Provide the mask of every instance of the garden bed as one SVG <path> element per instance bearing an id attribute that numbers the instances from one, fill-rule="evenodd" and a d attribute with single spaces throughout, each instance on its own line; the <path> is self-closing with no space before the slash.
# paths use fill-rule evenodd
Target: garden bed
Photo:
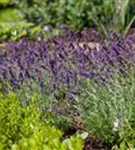
<path id="1" fill-rule="evenodd" d="M 24 0 L 20 1 L 16 0 L 2 0 L 0 3 L 0 10 L 1 14 L 0 23 L 0 150 L 5 150 L 9 149 L 14 150 L 81 150 L 134 150 L 135 144 L 135 27 L 135 19 L 134 0 L 96 0 L 89 1 L 85 0 L 34 0 L 30 1 Z"/>

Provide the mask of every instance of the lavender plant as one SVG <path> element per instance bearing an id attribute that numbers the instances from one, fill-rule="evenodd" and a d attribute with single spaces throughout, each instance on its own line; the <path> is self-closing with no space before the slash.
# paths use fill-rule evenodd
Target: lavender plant
<path id="1" fill-rule="evenodd" d="M 117 74 L 114 75 L 113 84 L 102 87 L 89 80 L 82 81 L 81 88 L 82 90 L 80 96 L 76 96 L 76 100 L 78 103 L 77 108 L 81 115 L 82 119 L 86 125 L 89 132 L 93 135 L 99 137 L 102 141 L 106 143 L 110 146 L 110 150 L 111 148 L 115 150 L 118 149 L 126 149 L 131 148 L 135 146 L 135 128 L 134 124 L 135 116 L 135 102 L 134 97 L 135 97 L 134 93 L 135 89 L 135 69 L 133 68 L 132 68 L 126 77 L 121 75 Z"/>
<path id="2" fill-rule="evenodd" d="M 41 87 L 51 90 L 55 90 L 61 84 L 68 88 L 75 87 L 78 83 L 81 77 L 92 79 L 99 83 L 107 82 L 107 78 L 112 75 L 114 71 L 120 72 L 124 72 L 128 71 L 130 65 L 134 65 L 135 58 L 134 43 L 134 38 L 132 35 L 131 37 L 119 38 L 115 33 L 107 36 L 109 37 L 107 41 L 101 41 L 99 37 L 94 35 L 90 37 L 86 30 L 81 33 L 81 34 L 68 31 L 64 36 L 60 37 L 55 37 L 50 40 L 46 41 L 34 41 L 25 39 L 17 42 L 9 42 L 6 50 L 4 54 L 1 54 L 0 72 L 1 78 L 7 80 L 11 83 L 14 88 L 18 88 L 19 84 L 20 83 L 28 80 L 33 81 L 37 81 Z M 98 47 L 93 47 L 92 43 L 98 45 Z"/>
<path id="3" fill-rule="evenodd" d="M 57 36 L 47 41 L 36 41 L 25 39 L 15 42 L 10 41 L 5 48 L 1 52 L 0 67 L 1 89 L 5 94 L 12 90 L 18 90 L 18 95 L 21 99 L 22 103 L 26 103 L 29 102 L 29 98 L 33 93 L 37 93 L 41 95 L 39 99 L 39 104 L 44 111 L 50 110 L 57 115 L 71 116 L 74 114 L 78 115 L 76 107 L 75 95 L 80 95 L 82 87 L 80 86 L 80 82 L 87 79 L 92 80 L 101 86 L 105 86 L 111 83 L 114 77 L 113 73 L 118 73 L 124 76 L 130 71 L 130 67 L 135 65 L 134 64 L 135 53 L 134 48 L 134 36 L 129 37 L 121 38 L 115 33 L 111 34 L 108 34 L 108 38 L 106 41 L 102 41 L 98 33 L 94 31 L 91 33 L 88 29 L 84 29 L 81 33 L 76 33 L 71 31 L 67 31 L 61 38 Z M 4 81 L 7 81 L 6 85 Z M 94 46 L 91 44 L 95 44 Z"/>

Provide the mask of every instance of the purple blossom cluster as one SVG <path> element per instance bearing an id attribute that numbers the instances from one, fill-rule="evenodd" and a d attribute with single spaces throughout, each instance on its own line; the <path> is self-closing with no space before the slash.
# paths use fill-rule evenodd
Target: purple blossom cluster
<path id="1" fill-rule="evenodd" d="M 81 33 L 76 33 L 71 31 L 67 31 L 63 36 L 59 37 L 57 36 L 47 41 L 37 41 L 25 39 L 16 42 L 8 41 L 6 49 L 4 53 L 0 54 L 0 78 L 7 80 L 15 87 L 19 85 L 22 82 L 28 80 L 35 80 L 39 83 L 41 87 L 46 86 L 54 91 L 60 84 L 65 85 L 68 87 L 75 87 L 80 79 L 84 78 L 88 78 L 100 83 L 106 83 L 109 81 L 109 77 L 113 75 L 114 71 L 121 73 L 127 72 L 131 65 L 135 65 L 135 53 L 134 36 L 128 36 L 121 39 L 115 32 L 110 34 L 106 40 L 101 40 L 101 39 L 97 31 L 89 31 L 88 29 L 84 29 Z"/>

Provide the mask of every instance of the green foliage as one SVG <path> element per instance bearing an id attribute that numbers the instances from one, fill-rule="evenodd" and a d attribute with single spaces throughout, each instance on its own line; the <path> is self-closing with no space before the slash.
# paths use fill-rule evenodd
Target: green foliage
<path id="1" fill-rule="evenodd" d="M 1 17 L 0 18 L 0 34 L 1 40 L 4 39 L 12 39 L 16 40 L 25 36 L 28 36 L 28 31 L 26 30 L 33 27 L 33 23 L 28 23 L 25 21 L 23 21 L 23 16 L 19 9 L 13 8 L 5 8 L 0 10 Z"/>
<path id="2" fill-rule="evenodd" d="M 40 107 L 40 109 L 49 109 L 53 107 L 54 103 L 52 93 L 48 93 L 47 91 L 42 91 L 40 85 L 39 86 L 38 82 L 29 80 L 29 81 L 22 83 L 18 89 L 16 90 L 18 98 L 19 96 L 20 98 L 21 103 L 26 104 L 30 102 L 31 97 L 35 92 L 38 96 L 37 99 L 37 102 Z"/>
<path id="3" fill-rule="evenodd" d="M 30 0 L 32 1 L 24 0 L 19 1 L 17 0 L 3 0 L 0 2 L 0 6 L 4 6 L 4 9 L 0 10 L 1 16 L 0 20 L 3 21 L 7 20 L 13 22 L 16 20 L 26 23 L 22 25 L 21 27 L 17 21 L 16 29 L 17 27 L 19 31 L 18 35 L 13 36 L 10 29 L 9 29 L 7 33 L 7 28 L 0 28 L 1 33 L 0 34 L 1 39 L 6 39 L 10 38 L 15 40 L 20 38 L 24 36 L 24 32 L 25 34 L 27 29 L 28 31 L 27 36 L 37 36 L 38 34 L 43 32 L 41 28 L 45 25 L 51 25 L 55 28 L 62 24 L 66 24 L 69 27 L 77 31 L 82 29 L 85 27 L 98 27 L 98 28 L 104 36 L 107 36 L 107 30 L 113 29 L 119 31 L 123 35 L 127 34 L 131 26 L 134 26 L 135 22 L 135 12 L 133 7 L 135 3 L 134 0 L 117 0 L 119 1 L 111 0 L 93 0 L 89 1 L 85 0 L 48 0 Z M 38 27 L 27 26 L 29 23 L 37 26 Z M 53 31 L 58 33 L 56 34 L 61 34 L 61 32 L 57 30 Z M 11 8 L 5 7 L 9 5 L 13 6 Z M 46 33 L 42 35 L 46 37 Z M 53 35 L 57 35 L 55 34 L 51 33 Z M 50 38 L 50 32 L 49 35 Z M 22 29 L 23 26 L 23 31 Z M 24 31 L 25 28 L 25 33 Z"/>
<path id="4" fill-rule="evenodd" d="M 52 1 L 45 0 L 40 3 L 36 2 L 38 1 L 33 1 L 33 3 L 29 4 L 25 1 L 19 5 L 21 9 L 22 7 L 22 11 L 25 16 L 25 20 L 26 19 L 31 22 L 43 24 L 50 24 L 54 26 L 61 24 L 66 24 L 70 27 L 74 29 L 80 29 L 89 24 L 88 16 L 87 15 L 90 10 L 92 7 L 93 6 L 92 3 L 87 1 L 88 0 L 81 1 L 73 0 L 75 1 L 67 0 L 69 1 L 61 0 L 60 0 Z M 23 9 L 24 7 L 27 9 Z"/>
<path id="5" fill-rule="evenodd" d="M 3 22 L 10 22 L 10 23 L 19 21 L 23 19 L 23 15 L 22 15 L 21 11 L 15 8 L 7 8 L 5 9 L 1 9 L 0 12 L 1 16 L 0 19 L 1 24 Z"/>
<path id="6" fill-rule="evenodd" d="M 27 37 L 35 39 L 40 40 L 44 38 L 44 39 L 48 39 L 54 36 L 58 36 L 63 34 L 63 31 L 57 28 L 55 28 L 50 31 L 43 31 L 43 29 L 41 25 L 34 25 L 33 23 L 29 23 L 25 21 L 22 21 L 18 22 L 11 22 L 13 23 L 7 22 L 2 22 L 0 25 L 0 35 L 1 39 L 0 40 L 6 40 L 10 39 L 14 40 L 18 40 L 22 38 Z"/>
<path id="7" fill-rule="evenodd" d="M 1 17 L 0 18 L 0 36 L 1 40 L 6 40 L 8 39 L 17 40 L 24 37 L 32 37 L 40 40 L 42 37 L 47 38 L 49 38 L 55 35 L 58 35 L 62 32 L 57 29 L 52 30 L 48 32 L 46 30 L 44 33 L 42 24 L 40 24 L 36 25 L 31 22 L 27 22 L 24 18 L 24 16 L 20 9 L 18 5 L 21 5 L 21 8 L 23 8 L 23 10 L 27 12 L 27 8 L 25 8 L 24 1 L 19 2 L 18 0 L 11 0 L 13 1 L 8 1 L 10 2 L 4 5 L 4 6 L 5 7 L 0 10 Z M 5 1 L 0 1 L 0 7 L 3 6 L 3 2 L 7 2 Z M 8 6 L 11 5 L 10 7 Z M 35 11 L 34 8 L 33 10 Z M 46 17 L 48 17 L 47 15 Z"/>
<path id="8" fill-rule="evenodd" d="M 0 6 L 4 6 L 4 7 L 10 4 L 10 0 L 1 0 L 0 2 Z"/>
<path id="9" fill-rule="evenodd" d="M 32 25 L 31 23 L 21 22 L 10 23 L 8 22 L 4 22 L 0 24 L 0 35 L 1 39 L 11 39 L 15 40 L 19 39 L 23 37 L 29 36 L 29 33 L 27 29 L 28 29 L 33 26 Z"/>
<path id="10" fill-rule="evenodd" d="M 16 93 L 17 97 L 19 97 L 20 102 L 25 106 L 26 106 L 30 103 L 32 95 L 33 95 L 35 92 L 37 96 L 36 99 L 38 106 L 44 113 L 44 117 L 47 118 L 47 122 L 51 123 L 53 125 L 59 129 L 63 130 L 63 131 L 68 128 L 68 127 L 70 120 L 68 117 L 63 116 L 63 114 L 57 115 L 59 109 L 63 109 L 63 106 L 68 109 L 66 103 L 66 107 L 64 102 L 64 104 L 63 105 L 62 100 L 64 98 L 60 97 L 59 96 L 59 100 L 56 100 L 53 95 L 54 95 L 54 93 L 50 93 L 46 91 L 42 90 L 44 89 L 41 90 L 41 88 L 38 82 L 34 81 L 30 81 L 24 82 L 17 88 L 19 89 L 13 89 L 8 82 L 4 81 L 5 80 L 0 80 L 0 90 L 3 94 L 4 95 L 8 95 L 6 94 L 14 90 Z M 60 101 L 59 103 L 57 102 Z M 65 101 L 67 101 L 66 99 Z M 64 113 L 63 111 L 62 113 Z"/>
<path id="11" fill-rule="evenodd" d="M 78 109 L 90 133 L 97 136 L 98 137 L 100 137 L 102 141 L 108 144 L 113 145 L 123 147 L 125 142 L 126 149 L 125 147 L 126 150 L 128 146 L 135 147 L 135 123 L 135 90 L 135 75 L 133 70 L 129 75 L 125 76 L 114 75 L 114 77 L 113 81 L 111 85 L 104 86 L 100 86 L 88 80 L 82 82 L 82 87 L 81 85 L 82 90 L 81 94 L 76 100 L 79 102 Z M 115 129 L 115 124 L 114 124 L 117 120 L 121 123 Z M 125 148 L 119 148 L 122 150 Z"/>
<path id="12" fill-rule="evenodd" d="M 15 4 L 17 4 L 21 2 L 21 1 L 25 1 L 23 0 L 19 1 L 21 0 L 0 0 L 0 8 L 5 8 L 15 6 Z"/>
<path id="13" fill-rule="evenodd" d="M 46 87 L 41 88 L 38 82 L 28 80 L 30 81 L 25 82 L 20 85 L 19 89 L 16 90 L 18 98 L 19 96 L 20 98 L 21 103 L 25 105 L 29 103 L 30 103 L 31 98 L 31 94 L 32 96 L 34 92 L 35 93 L 38 95 L 37 100 L 38 105 L 42 111 L 49 112 L 49 117 L 48 114 L 44 116 L 47 117 L 51 124 L 58 128 L 59 129 L 63 130 L 63 131 L 68 128 L 69 124 L 71 120 L 71 118 L 69 117 L 71 114 L 71 109 L 73 114 L 72 102 L 71 104 L 66 98 L 66 89 L 64 89 L 61 85 L 60 89 L 59 89 L 54 92 L 54 90 L 51 94 L 49 91 L 47 91 Z M 8 88 L 5 88 L 2 90 L 9 89 L 8 91 L 10 91 L 10 90 L 9 86 Z M 45 86 L 46 85 L 49 83 L 45 82 Z M 51 119 L 50 117 L 51 114 Z M 52 119 L 53 116 L 53 121 Z"/>
<path id="14" fill-rule="evenodd" d="M 42 119 L 42 115 L 43 115 L 36 102 L 37 100 L 36 96 L 35 96 L 31 98 L 31 102 L 30 104 L 26 106 L 22 105 L 17 97 L 14 93 L 10 93 L 7 97 L 4 97 L 1 93 L 0 98 L 0 136 L 0 149 L 2 150 L 6 149 L 6 150 L 10 149 L 15 150 L 22 150 L 20 149 L 27 150 L 70 150 L 82 150 L 82 147 L 83 143 L 81 139 L 76 137 L 77 136 L 73 136 L 69 139 L 62 141 L 60 139 L 62 135 L 62 132 L 54 127 L 55 126 L 50 126 L 47 122 L 46 124 L 46 119 Z"/>
<path id="15" fill-rule="evenodd" d="M 135 13 L 131 12 L 130 9 L 132 4 L 130 3 L 133 3 L 128 0 L 122 1 L 124 0 L 120 0 L 118 4 L 117 0 L 115 3 L 115 13 L 113 13 L 113 22 L 111 27 L 112 27 L 122 33 L 123 36 L 125 36 L 128 32 L 133 23 L 134 21 L 135 23 Z"/>
<path id="16" fill-rule="evenodd" d="M 12 90 L 12 88 L 8 82 L 3 80 L 0 78 L 0 90 L 3 95 L 7 95 L 5 94 L 9 93 L 10 90 Z"/>
<path id="17" fill-rule="evenodd" d="M 68 25 L 70 27 L 76 30 L 79 30 L 87 26 L 92 26 L 90 27 L 97 26 L 102 31 L 106 34 L 105 28 L 107 27 L 111 28 L 116 29 L 124 34 L 126 34 L 134 21 L 134 12 L 132 6 L 134 3 L 133 1 L 125 0 L 126 1 L 120 0 L 121 1 L 109 0 L 100 1 L 74 0 L 66 0 L 68 1 L 63 0 L 59 0 L 51 1 L 45 0 L 41 2 L 33 1 L 30 3 L 26 2 L 28 1 L 23 1 L 22 5 L 19 6 L 23 8 L 25 7 L 27 9 L 21 9 L 24 14 L 26 19 L 31 22 L 45 24 L 51 24 L 55 26 L 55 25 L 64 23 Z"/>

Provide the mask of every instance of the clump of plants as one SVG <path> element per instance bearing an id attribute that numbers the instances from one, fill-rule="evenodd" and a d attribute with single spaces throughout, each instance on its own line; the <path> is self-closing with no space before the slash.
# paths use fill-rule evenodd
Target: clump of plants
<path id="1" fill-rule="evenodd" d="M 80 111 L 80 113 L 87 128 L 91 135 L 95 136 L 101 139 L 102 142 L 107 144 L 108 146 L 114 150 L 119 149 L 121 150 L 135 147 L 135 127 L 134 125 L 135 115 L 134 109 L 135 111 L 135 101 L 134 97 L 135 85 L 135 77 L 134 68 L 132 68 L 133 70 L 129 72 L 127 76 L 126 77 L 122 75 L 116 74 L 115 74 L 111 84 L 106 86 L 100 86 L 89 80 L 83 80 L 81 84 L 81 91 L 82 91 L 80 95 L 76 97 L 76 101 L 78 102 L 78 111 Z"/>
<path id="2" fill-rule="evenodd" d="M 67 31 L 64 36 L 60 37 L 57 36 L 47 41 L 36 41 L 25 39 L 23 39 L 17 42 L 9 42 L 5 48 L 2 52 L 1 57 L 0 72 L 1 78 L 9 81 L 13 88 L 19 88 L 19 86 L 22 82 L 30 80 L 32 82 L 34 81 L 38 83 L 43 91 L 53 91 L 63 86 L 65 90 L 77 87 L 80 78 L 88 78 L 93 80 L 101 84 L 106 84 L 112 76 L 114 72 L 125 73 L 129 71 L 130 67 L 134 65 L 135 58 L 134 47 L 134 36 L 130 36 L 123 38 L 119 37 L 115 32 L 108 35 L 108 40 L 101 40 L 95 32 L 93 34 L 90 38 L 88 30 L 84 30 L 81 34 L 79 33 L 75 33 L 71 31 Z"/>
<path id="3" fill-rule="evenodd" d="M 27 149 L 31 150 L 35 149 L 39 150 L 48 149 L 48 150 L 57 149 L 66 150 L 70 149 L 77 150 L 75 149 L 82 150 L 83 146 L 83 142 L 81 138 L 74 136 L 71 137 L 62 141 L 60 140 L 63 133 L 55 127 L 51 125 L 49 120 L 43 116 L 42 112 L 37 105 L 36 100 L 36 96 L 31 97 L 31 99 L 30 103 L 26 106 L 23 105 L 15 94 L 11 92 L 5 97 L 4 95 L 0 94 L 0 114 L 1 112 L 0 121 L 0 148 L 1 150 L 8 149 L 16 150 L 17 149 Z"/>
<path id="4" fill-rule="evenodd" d="M 119 150 L 134 149 L 135 145 L 135 68 L 135 34 L 126 36 L 131 28 L 135 26 L 135 17 L 134 0 L 93 0 L 89 1 L 85 0 L 20 0 L 0 0 L 0 12 L 1 16 L 0 21 L 0 112 L 0 150 L 8 149 L 15 150 L 70 150 L 95 149 L 97 143 L 101 150 L 102 145 L 106 149 Z M 3 40 L 9 40 L 4 43 Z M 87 136 L 87 140 L 83 141 Z"/>
<path id="5" fill-rule="evenodd" d="M 95 1 L 93 0 L 89 1 L 85 0 L 84 1 L 78 0 L 71 1 L 71 0 L 64 1 L 60 0 L 50 1 L 51 0 L 43 1 L 38 1 L 34 0 L 30 2 L 24 0 L 20 3 L 17 4 L 24 15 L 24 17 L 28 22 L 32 22 L 36 24 L 49 24 L 55 27 L 62 24 L 66 24 L 67 25 L 71 28 L 78 31 L 84 28 L 85 27 L 96 27 L 100 30 L 107 36 L 106 32 L 106 28 L 110 29 L 111 28 L 112 28 L 122 33 L 122 35 L 126 35 L 131 26 L 134 24 L 135 20 L 135 16 L 134 9 L 132 8 L 134 5 L 134 1 L 124 0 L 126 1 L 120 0 L 117 1 L 113 0 L 112 1 L 106 0 Z"/>
<path id="6" fill-rule="evenodd" d="M 55 125 L 62 130 L 66 130 L 67 120 L 62 119 L 63 115 L 70 118 L 81 118 L 82 121 L 86 126 L 87 131 L 93 136 L 97 136 L 102 142 L 107 144 L 111 148 L 120 149 L 125 148 L 134 147 L 134 100 L 134 76 L 135 56 L 134 35 L 122 37 L 116 32 L 108 33 L 108 37 L 105 41 L 100 37 L 98 32 L 92 32 L 85 28 L 82 32 L 74 32 L 68 29 L 63 36 L 56 36 L 47 41 L 43 40 L 38 41 L 30 39 L 23 39 L 15 42 L 11 41 L 5 44 L 0 53 L 0 89 L 5 97 L 9 91 L 16 91 L 22 106 L 23 104 L 27 109 L 31 103 L 31 96 L 34 92 L 38 94 L 37 104 L 42 112 L 51 114 L 54 113 L 56 118 L 51 123 L 51 125 Z M 60 120 L 57 121 L 58 116 Z"/>
<path id="7" fill-rule="evenodd" d="M 35 37 L 41 38 L 40 35 L 45 38 L 50 38 L 50 36 L 63 34 L 63 29 L 70 28 L 76 31 L 81 31 L 84 27 L 97 28 L 101 32 L 103 37 L 107 37 L 108 30 L 112 29 L 116 30 L 121 33 L 122 36 L 127 35 L 131 27 L 134 27 L 135 22 L 134 1 L 132 0 L 117 0 L 119 1 L 111 0 L 102 0 L 98 1 L 90 0 L 92 1 L 82 0 L 72 0 L 74 1 L 69 0 L 65 1 L 61 0 L 57 0 L 53 1 L 49 0 L 33 0 L 29 1 L 25 0 L 20 1 L 16 0 L 2 0 L 0 3 L 0 7 L 2 8 L 1 13 L 2 14 L 0 20 L 2 26 L 3 23 L 4 28 L 0 27 L 1 32 L 0 35 L 1 39 L 12 39 L 16 40 L 21 38 L 25 36 Z M 13 30 L 9 25 L 12 21 L 17 23 L 13 25 Z M 6 22 L 9 27 L 4 26 Z M 19 22 L 24 22 L 20 26 Z M 43 34 L 42 34 L 45 30 L 48 31 Z M 49 32 L 49 36 L 45 35 Z M 32 27 L 27 25 L 32 24 Z M 14 29 L 15 31 L 13 34 Z"/>

